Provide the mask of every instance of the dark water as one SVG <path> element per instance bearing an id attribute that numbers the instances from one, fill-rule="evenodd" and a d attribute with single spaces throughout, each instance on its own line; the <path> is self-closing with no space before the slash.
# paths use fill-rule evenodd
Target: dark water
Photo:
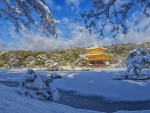
<path id="1" fill-rule="evenodd" d="M 120 110 L 133 111 L 146 110 L 150 110 L 150 100 L 146 101 L 142 101 L 132 102 L 119 101 L 115 102 L 105 98 L 106 97 L 96 96 L 90 96 L 78 95 L 73 91 L 66 91 L 59 89 L 58 89 L 60 93 L 61 97 L 58 103 L 70 106 L 76 108 L 83 109 L 87 109 L 92 110 L 105 112 L 110 113 L 115 112 Z M 19 86 L 19 83 L 17 82 L 12 82 L 0 81 L 0 84 L 3 84 L 10 87 L 15 87 Z"/>
<path id="2" fill-rule="evenodd" d="M 106 97 L 96 96 L 90 96 L 76 95 L 75 92 L 71 91 L 67 91 L 59 90 L 61 95 L 60 102 L 58 102 L 66 105 L 71 106 L 75 108 L 86 109 L 92 110 L 105 112 L 110 113 L 115 112 L 119 110 L 134 111 L 142 110 L 146 110 L 150 109 L 150 100 L 146 101 L 131 102 L 127 102 L 123 101 L 114 102 L 110 100 L 105 98 Z"/>
<path id="3" fill-rule="evenodd" d="M 5 86 L 12 87 L 18 87 L 19 86 L 19 82 L 7 81 L 0 81 L 0 84 L 7 85 Z"/>

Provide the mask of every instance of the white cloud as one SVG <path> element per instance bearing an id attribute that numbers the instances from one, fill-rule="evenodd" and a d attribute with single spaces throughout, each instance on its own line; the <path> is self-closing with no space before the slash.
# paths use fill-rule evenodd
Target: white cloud
<path id="1" fill-rule="evenodd" d="M 67 6 L 71 6 L 71 8 L 72 10 L 77 9 L 78 9 L 80 5 L 84 0 L 65 0 L 65 4 L 66 2 Z"/>
<path id="2" fill-rule="evenodd" d="M 61 21 L 61 23 L 66 24 L 68 24 L 69 23 L 69 19 L 67 17 L 63 17 Z"/>
<path id="3" fill-rule="evenodd" d="M 7 50 L 8 50 L 10 46 L 11 45 L 4 42 L 1 40 L 0 41 L 0 51 Z"/>
<path id="4" fill-rule="evenodd" d="M 94 36 L 96 35 L 91 35 L 87 32 L 81 32 L 78 30 L 84 27 L 79 25 L 80 24 L 73 23 L 69 23 L 67 27 L 69 28 L 67 29 L 73 29 L 67 32 L 71 32 L 71 38 L 64 38 L 60 37 L 58 38 L 50 37 L 52 38 L 41 37 L 40 34 L 36 33 L 35 33 L 24 28 L 21 30 L 19 34 L 17 34 L 17 40 L 14 38 L 12 37 L 16 37 L 15 33 L 12 32 L 16 32 L 12 29 L 10 29 L 11 33 L 10 36 L 11 34 L 12 39 L 14 39 L 14 41 L 12 41 L 14 47 L 16 47 L 16 49 L 23 50 L 43 51 L 48 51 L 58 49 L 63 49 L 71 47 L 85 47 L 97 44 L 103 45 L 107 45 L 110 44 L 111 40 L 108 39 L 110 38 L 106 38 L 103 40 L 99 40 Z"/>
<path id="5" fill-rule="evenodd" d="M 77 34 L 76 32 L 72 33 L 74 34 L 73 38 L 64 40 L 66 39 L 64 39 L 59 37 L 60 38 L 52 38 L 54 37 L 49 38 L 41 37 L 40 35 L 36 34 L 35 34 L 30 31 L 30 33 L 26 34 L 27 33 L 23 31 L 21 32 L 22 38 L 20 38 L 18 47 L 17 48 L 25 50 L 42 51 L 48 51 L 58 49 L 62 49 L 72 47 L 81 47 L 90 45 L 95 44 L 96 44 L 96 40 L 93 40 L 92 36 L 88 34 L 83 32 L 84 33 Z"/>
<path id="6" fill-rule="evenodd" d="M 23 28 L 19 34 L 16 34 L 14 30 L 11 27 L 9 31 L 12 40 L 11 44 L 8 44 L 0 40 L 0 46 L 1 50 L 8 49 L 8 47 L 12 49 L 12 47 L 15 48 L 24 50 L 43 51 L 48 51 L 58 49 L 62 49 L 72 47 L 85 47 L 93 45 L 98 44 L 101 46 L 104 46 L 109 45 L 115 42 L 115 39 L 107 37 L 103 39 L 97 39 L 95 35 L 93 34 L 91 35 L 87 32 L 79 32 L 81 31 L 79 30 L 84 28 L 84 26 L 82 26 L 78 23 L 69 22 L 69 19 L 65 17 L 60 20 L 63 22 L 62 27 L 58 29 L 59 38 L 52 38 L 54 37 L 49 38 L 41 37 L 40 34 L 36 33 L 33 32 Z M 131 17 L 127 22 L 128 27 L 129 25 L 129 31 L 127 35 L 123 35 L 121 32 L 116 38 L 116 42 L 121 43 L 125 43 L 123 42 L 129 43 L 133 43 L 137 44 L 145 42 L 150 41 L 150 34 L 149 36 L 150 30 L 150 19 L 143 16 L 143 14 L 137 13 L 136 13 L 131 16 Z M 66 39 L 66 34 L 69 34 L 69 38 L 67 37 Z M 139 21 L 138 17 L 141 17 Z M 135 23 L 136 20 L 136 25 Z M 18 38 L 13 38 L 16 37 Z"/>
<path id="7" fill-rule="evenodd" d="M 52 0 L 45 0 L 46 4 L 52 9 L 59 11 L 61 10 L 61 6 L 60 5 L 56 5 L 56 3 Z"/>
<path id="8" fill-rule="evenodd" d="M 120 33 L 117 37 L 118 42 L 119 42 L 123 43 L 121 42 L 132 43 L 139 44 L 145 42 L 149 42 L 150 40 L 150 34 L 149 36 L 150 30 L 150 20 L 149 18 L 145 18 L 145 17 L 142 13 L 136 12 L 136 14 L 135 12 L 127 22 L 127 24 L 129 27 L 128 31 L 129 30 L 128 34 L 124 35 Z M 139 18 L 140 16 L 140 20 Z"/>

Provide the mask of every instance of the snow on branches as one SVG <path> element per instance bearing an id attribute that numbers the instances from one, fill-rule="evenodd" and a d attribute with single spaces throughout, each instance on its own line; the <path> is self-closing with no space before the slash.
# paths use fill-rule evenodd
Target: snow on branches
<path id="1" fill-rule="evenodd" d="M 81 18 L 83 18 L 85 26 L 85 27 L 90 33 L 91 34 L 93 30 L 94 32 L 99 34 L 98 37 L 105 37 L 108 35 L 106 34 L 111 34 L 114 39 L 120 31 L 121 32 L 124 34 L 125 34 L 128 32 L 128 28 L 125 19 L 126 21 L 129 11 L 134 7 L 132 6 L 137 7 L 138 10 L 140 6 L 141 8 L 141 9 L 146 16 L 146 17 L 150 17 L 150 13 L 149 15 L 148 10 L 150 7 L 150 1 L 148 0 L 131 0 L 125 1 L 125 0 L 120 2 L 119 0 L 91 0 L 93 8 L 92 8 L 87 12 L 85 12 L 81 13 Z M 108 30 L 110 27 L 110 31 Z"/>
<path id="2" fill-rule="evenodd" d="M 20 82 L 20 86 L 17 88 L 17 92 L 21 95 L 29 96 L 29 97 L 42 100 L 46 100 L 55 101 L 59 100 L 59 93 L 57 89 L 52 87 L 50 87 L 50 82 L 51 84 L 52 80 L 50 76 L 42 75 L 35 73 L 35 71 L 31 69 L 28 69 L 27 74 L 22 78 Z"/>
<path id="3" fill-rule="evenodd" d="M 33 24 L 35 25 L 35 29 L 40 29 L 42 33 L 44 36 L 55 35 L 56 33 L 56 23 L 59 23 L 52 15 L 49 8 L 45 5 L 44 0 L 11 0 L 1 0 L 0 3 L 0 17 L 10 21 L 14 24 L 16 32 L 20 32 L 18 31 L 23 28 L 21 27 L 22 23 L 24 26 L 30 30 L 32 28 L 31 24 Z M 34 17 L 36 13 L 37 14 L 38 14 L 40 18 L 39 20 Z"/>
<path id="4" fill-rule="evenodd" d="M 127 71 L 126 78 L 134 78 L 134 79 L 142 77 L 142 75 L 146 75 L 143 73 L 142 74 L 142 69 L 147 68 L 149 67 L 150 63 L 150 54 L 148 54 L 149 49 L 145 50 L 139 47 L 134 50 L 128 53 L 127 57 L 127 61 L 126 63 L 127 67 Z"/>
<path id="5" fill-rule="evenodd" d="M 84 66 L 89 67 L 91 65 L 88 61 L 88 60 L 85 56 L 81 56 L 75 61 L 75 65 L 78 66 L 82 66 L 80 67 Z"/>

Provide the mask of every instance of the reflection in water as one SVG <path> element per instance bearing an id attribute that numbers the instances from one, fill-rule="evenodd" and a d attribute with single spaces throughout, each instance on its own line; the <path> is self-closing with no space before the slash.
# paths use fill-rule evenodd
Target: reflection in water
<path id="1" fill-rule="evenodd" d="M 60 93 L 61 97 L 59 102 L 58 103 L 70 106 L 76 108 L 82 109 L 86 109 L 98 111 L 107 112 L 109 113 L 121 110 L 134 111 L 132 110 L 136 111 L 141 110 L 146 110 L 150 109 L 150 100 L 144 101 L 133 102 L 129 102 L 119 101 L 115 102 L 100 96 L 87 96 L 74 94 L 76 93 L 73 91 L 64 91 L 60 89 L 58 89 Z M 0 80 L 0 84 L 3 84 L 10 87 L 15 87 L 19 86 L 19 83 L 17 82 L 1 81 Z"/>

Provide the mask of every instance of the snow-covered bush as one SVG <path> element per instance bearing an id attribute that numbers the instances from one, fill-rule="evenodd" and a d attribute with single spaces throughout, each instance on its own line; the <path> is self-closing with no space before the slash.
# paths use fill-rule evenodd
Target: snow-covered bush
<path id="1" fill-rule="evenodd" d="M 90 63 L 89 63 L 87 58 L 83 56 L 81 56 L 75 61 L 75 65 L 78 66 L 84 66 L 89 67 L 90 65 Z"/>
<path id="2" fill-rule="evenodd" d="M 143 75 L 145 74 L 143 72 L 142 74 L 142 69 L 146 68 L 148 64 L 149 66 L 150 62 L 150 53 L 149 55 L 147 51 L 149 50 L 145 50 L 139 47 L 134 50 L 128 53 L 126 65 L 127 67 L 127 71 L 126 78 L 138 78 L 142 76 Z"/>
<path id="3" fill-rule="evenodd" d="M 46 67 L 48 71 L 55 71 L 59 70 L 58 63 L 52 60 L 47 60 L 45 63 L 45 67 Z"/>
<path id="4" fill-rule="evenodd" d="M 36 59 L 36 65 L 40 67 L 40 68 L 45 66 L 45 62 L 48 60 L 47 56 L 45 54 L 41 54 L 37 56 Z"/>
<path id="5" fill-rule="evenodd" d="M 17 88 L 17 92 L 21 95 L 29 96 L 29 97 L 42 100 L 46 100 L 55 101 L 59 100 L 59 93 L 57 89 L 55 88 L 50 87 L 50 82 L 51 84 L 52 80 L 50 76 L 42 75 L 35 73 L 35 71 L 31 69 L 28 69 L 28 70 L 25 76 L 21 79 L 20 84 L 21 85 Z"/>
<path id="6" fill-rule="evenodd" d="M 31 56 L 28 56 L 28 57 L 25 62 L 27 67 L 30 68 L 36 67 L 35 66 L 35 57 Z"/>
<path id="7" fill-rule="evenodd" d="M 11 68 L 19 68 L 19 67 L 21 64 L 19 60 L 15 57 L 13 58 L 11 58 L 9 62 Z"/>
<path id="8" fill-rule="evenodd" d="M 5 69 L 10 69 L 10 66 L 7 64 L 6 64 L 2 67 Z"/>

